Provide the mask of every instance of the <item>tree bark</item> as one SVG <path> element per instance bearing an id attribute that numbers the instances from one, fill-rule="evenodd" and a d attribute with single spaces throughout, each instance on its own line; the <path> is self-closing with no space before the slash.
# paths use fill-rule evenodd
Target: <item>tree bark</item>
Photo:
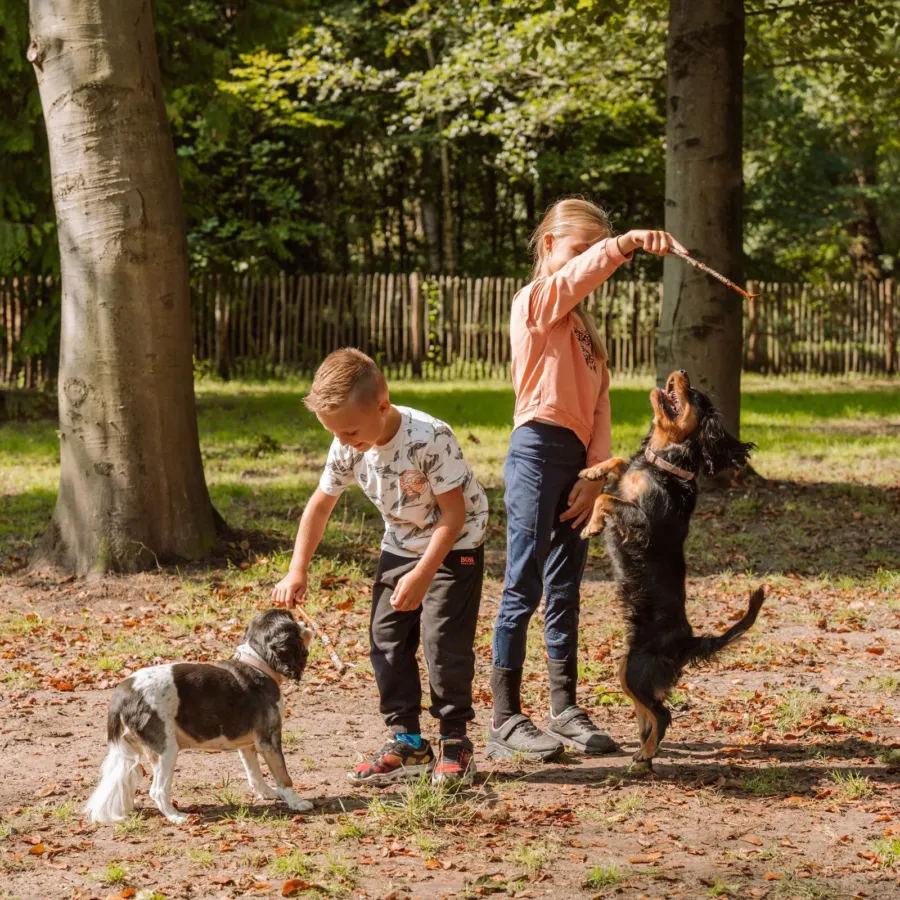
<path id="1" fill-rule="evenodd" d="M 200 454 L 193 383 L 187 247 L 174 151 L 164 111 L 150 6 L 143 0 L 31 0 L 29 60 L 34 64 L 46 124 L 61 255 L 62 307 L 59 394 L 61 472 L 57 503 L 44 543 L 42 560 L 79 574 L 140 570 L 168 560 L 202 557 L 214 547 L 218 517 L 209 500 Z"/>
<path id="2" fill-rule="evenodd" d="M 666 207 L 665 227 L 698 258 L 740 284 L 743 279 L 742 216 L 742 96 L 744 33 L 743 0 L 670 0 L 667 51 L 668 87 L 667 112 Z M 661 382 L 673 368 L 686 368 L 695 385 L 710 395 L 722 413 L 728 430 L 737 436 L 739 429 L 742 325 L 742 301 L 736 293 L 674 257 L 667 257 L 664 266 L 664 297 L 658 344 L 658 378 Z"/>

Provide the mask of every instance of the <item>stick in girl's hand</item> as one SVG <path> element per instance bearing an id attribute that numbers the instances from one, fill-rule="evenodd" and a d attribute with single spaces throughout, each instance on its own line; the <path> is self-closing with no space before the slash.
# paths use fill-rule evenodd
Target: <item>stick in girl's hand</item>
<path id="1" fill-rule="evenodd" d="M 306 623 L 315 632 L 326 649 L 332 662 L 339 674 L 343 674 L 344 670 L 347 668 L 347 664 L 343 663 L 339 657 L 329 637 L 304 609 L 303 607 L 298 605 L 295 609 L 299 615 Z"/>
<path id="2" fill-rule="evenodd" d="M 698 260 L 670 245 L 668 248 L 669 253 L 682 259 L 686 262 L 713 277 L 742 295 L 748 299 L 752 299 L 760 295 L 757 293 L 749 293 L 724 276 Z"/>

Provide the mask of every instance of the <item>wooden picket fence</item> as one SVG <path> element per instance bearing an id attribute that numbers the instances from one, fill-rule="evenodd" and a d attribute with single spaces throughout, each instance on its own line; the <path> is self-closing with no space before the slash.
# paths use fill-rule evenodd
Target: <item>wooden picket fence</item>
<path id="1" fill-rule="evenodd" d="M 390 375 L 431 378 L 506 376 L 510 364 L 509 312 L 513 297 L 524 282 L 510 278 L 429 277 L 414 273 L 407 275 L 354 275 L 202 276 L 194 279 L 192 305 L 194 354 L 198 369 L 226 376 L 274 377 L 291 372 L 310 373 L 332 349 L 355 345 L 375 357 Z M 819 284 L 751 283 L 762 296 L 744 305 L 744 370 L 777 375 L 796 373 L 844 375 L 852 373 L 873 375 L 897 372 L 898 307 L 895 281 Z M 611 279 L 587 299 L 610 354 L 610 368 L 619 373 L 655 372 L 655 346 L 662 296 L 660 283 Z M 0 278 L 0 385 L 40 386 L 55 378 L 56 348 L 46 353 L 30 353 L 35 342 L 28 329 L 58 303 L 58 285 L 50 278 Z"/>

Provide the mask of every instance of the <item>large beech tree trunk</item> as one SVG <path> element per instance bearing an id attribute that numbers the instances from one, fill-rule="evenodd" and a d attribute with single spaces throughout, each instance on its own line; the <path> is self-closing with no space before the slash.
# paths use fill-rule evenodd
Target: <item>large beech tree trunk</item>
<path id="1" fill-rule="evenodd" d="M 35 68 L 48 136 L 61 259 L 62 309 L 59 391 L 61 477 L 56 507 L 44 544 L 42 559 L 79 574 L 109 571 L 135 571 L 169 559 L 202 557 L 215 543 L 217 518 L 209 499 L 200 455 L 193 384 L 187 248 L 174 152 L 164 110 L 149 0 L 31 0 L 29 59 Z"/>
<path id="2" fill-rule="evenodd" d="M 665 227 L 698 258 L 740 284 L 743 278 L 742 220 L 742 97 L 744 34 L 743 0 L 670 0 L 667 51 L 668 87 Z M 731 433 L 739 434 L 742 322 L 742 297 L 674 257 L 667 257 L 664 266 L 664 298 L 658 344 L 658 377 L 662 381 L 673 368 L 686 368 L 695 384 L 714 398 Z"/>

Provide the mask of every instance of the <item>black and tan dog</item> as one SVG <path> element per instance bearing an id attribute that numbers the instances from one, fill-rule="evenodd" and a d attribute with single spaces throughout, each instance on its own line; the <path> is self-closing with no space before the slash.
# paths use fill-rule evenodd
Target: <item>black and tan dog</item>
<path id="1" fill-rule="evenodd" d="M 663 702 L 687 665 L 708 659 L 753 626 L 765 596 L 761 588 L 752 593 L 746 615 L 721 636 L 695 636 L 686 615 L 685 562 L 684 546 L 698 494 L 697 473 L 714 474 L 744 466 L 755 444 L 738 441 L 724 429 L 720 415 L 706 395 L 692 388 L 687 373 L 682 370 L 670 374 L 665 390 L 655 389 L 649 394 L 654 416 L 652 429 L 632 459 L 614 458 L 580 473 L 590 481 L 616 475 L 615 483 L 598 497 L 590 521 L 582 533 L 587 538 L 604 530 L 607 548 L 614 570 L 618 594 L 625 609 L 629 631 L 629 648 L 618 669 L 623 690 L 635 704 L 642 743 L 633 759 L 649 769 L 672 717 Z"/>
<path id="2" fill-rule="evenodd" d="M 100 782 L 84 809 L 94 822 L 107 823 L 124 820 L 133 810 L 135 793 L 142 774 L 142 760 L 149 762 L 154 775 L 149 795 L 165 817 L 175 824 L 183 824 L 187 819 L 174 808 L 171 798 L 172 779 L 178 752 L 185 749 L 239 751 L 251 789 L 261 798 L 281 799 L 293 810 L 304 813 L 313 809 L 312 803 L 297 796 L 286 768 L 281 741 L 282 717 L 281 679 L 300 679 L 306 665 L 312 633 L 285 609 L 271 609 L 256 616 L 250 623 L 233 659 L 212 664 L 177 663 L 140 669 L 117 686 L 112 695 L 107 718 L 108 753 L 102 765 Z M 264 780 L 257 753 L 264 757 L 277 786 L 273 790 Z"/>

